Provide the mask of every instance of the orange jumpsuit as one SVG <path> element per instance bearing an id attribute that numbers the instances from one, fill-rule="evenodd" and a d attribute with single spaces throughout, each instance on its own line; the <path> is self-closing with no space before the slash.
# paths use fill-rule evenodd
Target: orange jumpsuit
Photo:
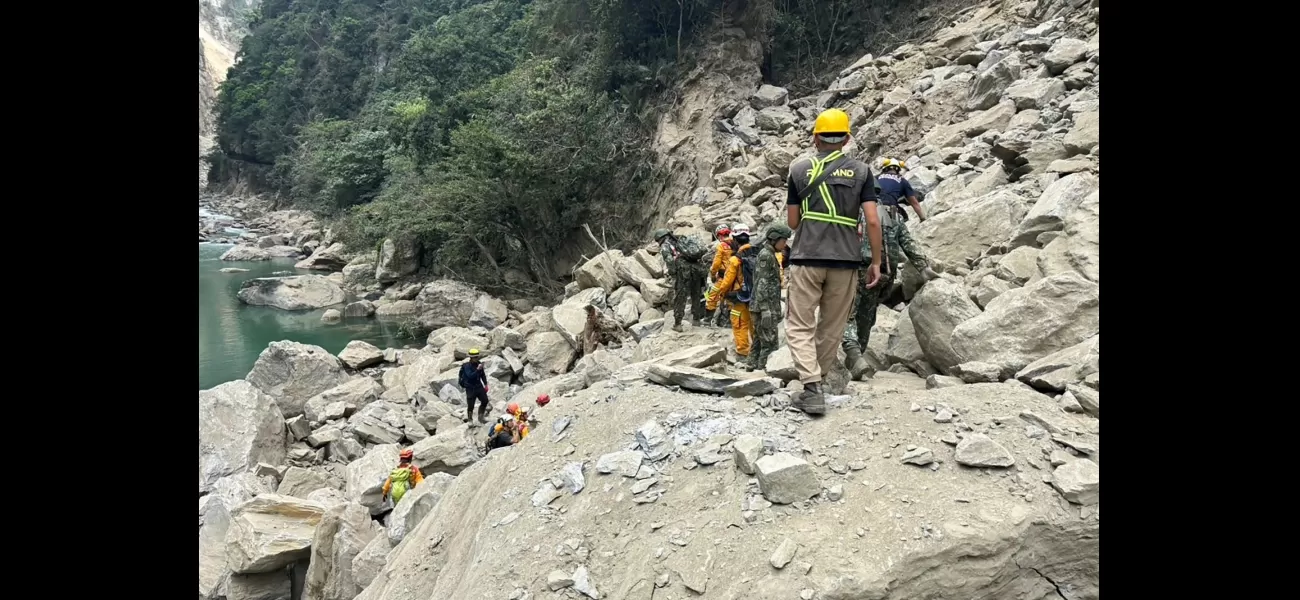
<path id="1" fill-rule="evenodd" d="M 733 254 L 727 258 L 725 274 L 709 291 L 706 297 L 706 308 L 711 311 L 716 309 L 720 301 L 724 299 L 727 294 L 740 290 L 743 283 L 743 276 L 741 270 L 741 259 Z M 747 303 L 731 302 L 731 321 L 737 354 L 743 357 L 749 355 L 751 349 L 752 331 L 752 319 Z M 742 253 L 750 248 L 750 244 L 745 244 L 738 249 L 736 254 Z"/>
<path id="2" fill-rule="evenodd" d="M 709 270 L 709 277 L 711 281 L 715 281 L 720 278 L 728 263 L 728 261 L 732 255 L 731 238 L 727 237 L 719 240 L 711 266 Z"/>

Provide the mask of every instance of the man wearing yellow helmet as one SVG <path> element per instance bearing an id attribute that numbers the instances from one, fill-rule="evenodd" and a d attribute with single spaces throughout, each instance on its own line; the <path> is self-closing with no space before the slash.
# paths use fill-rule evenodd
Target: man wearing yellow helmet
<path id="1" fill-rule="evenodd" d="M 488 389 L 486 376 L 483 366 L 480 362 L 480 351 L 476 348 L 468 351 L 469 359 L 460 368 L 458 375 L 458 382 L 466 393 L 467 407 L 467 420 L 472 421 L 476 398 L 480 402 L 479 419 L 480 423 L 486 423 L 489 400 L 487 393 Z"/>
<path id="2" fill-rule="evenodd" d="M 876 206 L 875 181 L 868 165 L 843 154 L 842 150 L 850 137 L 850 124 L 847 114 L 837 109 L 829 109 L 817 116 L 813 131 L 813 141 L 818 153 L 813 157 L 796 160 L 790 165 L 788 178 L 787 223 L 794 233 L 789 255 L 787 341 L 804 390 L 793 405 L 808 414 L 824 414 L 826 410 L 822 387 L 823 376 L 836 367 L 840 339 L 858 288 L 858 271 L 863 262 L 858 226 L 860 215 L 865 217 L 872 255 L 866 271 L 866 287 L 876 287 L 880 278 L 882 235 Z"/>

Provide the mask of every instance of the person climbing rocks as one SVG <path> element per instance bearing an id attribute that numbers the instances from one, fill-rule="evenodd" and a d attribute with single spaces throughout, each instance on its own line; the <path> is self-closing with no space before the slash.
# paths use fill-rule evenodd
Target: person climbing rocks
<path id="1" fill-rule="evenodd" d="M 814 156 L 795 160 L 788 169 L 787 225 L 795 232 L 789 253 L 787 339 L 795 367 L 805 388 L 792 405 L 809 414 L 818 415 L 826 412 L 822 386 L 823 376 L 835 368 L 844 323 L 848 318 L 858 286 L 858 272 L 863 264 L 858 228 L 859 216 L 865 215 L 872 254 L 866 275 L 868 289 L 878 286 L 880 278 L 882 238 L 873 173 L 867 164 L 843 154 L 842 150 L 850 138 L 849 116 L 839 109 L 829 109 L 819 114 L 814 124 L 812 140 L 817 152 Z"/>
<path id="2" fill-rule="evenodd" d="M 511 446 L 518 443 L 521 439 L 518 427 L 513 419 L 507 419 L 498 422 L 492 431 L 485 446 L 485 452 L 490 452 L 494 449 Z"/>
<path id="3" fill-rule="evenodd" d="M 475 400 L 479 400 L 480 406 L 478 418 L 480 423 L 487 423 L 487 415 L 489 402 L 487 377 L 480 359 L 480 351 L 475 347 L 468 352 L 469 358 L 459 369 L 458 383 L 466 393 L 467 411 L 467 420 L 472 422 Z"/>
<path id="4" fill-rule="evenodd" d="M 705 293 L 706 310 L 714 310 L 725 300 L 730 306 L 730 315 L 737 356 L 745 364 L 749 364 L 753 324 L 750 316 L 749 303 L 752 297 L 753 275 L 753 265 L 758 251 L 749 244 L 750 231 L 747 225 L 737 224 L 731 228 L 732 241 L 737 245 L 735 253 L 727 259 L 724 275 Z M 747 281 L 744 266 L 748 260 L 750 277 Z"/>
<path id="5" fill-rule="evenodd" d="M 779 328 L 783 320 L 783 313 L 781 303 L 782 279 L 782 267 L 779 255 L 786 250 L 791 231 L 787 225 L 774 223 L 765 230 L 762 247 L 758 254 L 755 271 L 755 280 L 752 299 L 749 306 L 752 318 L 756 324 L 754 346 L 751 350 L 751 368 L 755 370 L 763 369 L 769 356 L 778 346 Z"/>
<path id="6" fill-rule="evenodd" d="M 885 157 L 882 161 L 881 173 L 876 180 L 876 187 L 879 200 L 878 207 L 882 231 L 887 243 L 895 243 L 927 281 L 937 278 L 938 274 L 932 267 L 930 261 L 912 237 L 905 223 L 907 214 L 901 204 L 904 200 L 911 206 L 922 223 L 927 219 L 921 206 L 917 193 L 908 180 L 901 175 L 901 171 L 906 168 L 904 162 Z M 901 262 L 893 264 L 895 278 L 897 278 Z"/>
<path id="7" fill-rule="evenodd" d="M 607 345 L 627 339 L 630 334 L 615 320 L 605 315 L 595 305 L 589 304 L 584 307 L 586 312 L 586 319 L 582 336 L 582 356 L 586 356 L 592 353 L 601 345 Z"/>
<path id="8" fill-rule="evenodd" d="M 516 402 L 512 402 L 507 405 L 506 411 L 508 416 L 514 419 L 517 431 L 518 431 L 520 440 L 525 439 L 531 431 L 532 425 L 529 412 L 525 409 L 522 409 Z"/>
<path id="9" fill-rule="evenodd" d="M 424 478 L 420 469 L 412 463 L 414 451 L 408 448 L 401 451 L 399 455 L 399 464 L 390 473 L 383 485 L 381 500 L 386 499 L 391 495 L 395 506 L 408 491 L 423 482 Z"/>
<path id="10" fill-rule="evenodd" d="M 731 228 L 725 224 L 720 224 L 715 228 L 713 249 L 707 283 L 710 287 L 724 274 L 728 258 L 734 253 L 736 246 L 731 237 Z M 713 323 L 718 327 L 726 327 L 729 321 L 730 307 L 724 303 L 715 309 Z"/>
<path id="11" fill-rule="evenodd" d="M 691 303 L 692 324 L 697 325 L 705 316 L 704 307 L 698 300 L 703 284 L 705 266 L 701 261 L 704 255 L 704 248 L 695 238 L 688 236 L 678 238 L 668 230 L 660 228 L 654 231 L 653 236 L 656 243 L 660 245 L 660 256 L 673 283 L 675 296 L 673 313 L 674 321 L 673 330 L 679 332 L 683 331 L 682 322 L 687 302 Z"/>

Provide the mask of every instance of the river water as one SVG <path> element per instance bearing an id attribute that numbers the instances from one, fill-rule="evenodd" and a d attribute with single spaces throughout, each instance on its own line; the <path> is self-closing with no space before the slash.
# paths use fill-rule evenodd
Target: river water
<path id="1" fill-rule="evenodd" d="M 286 311 L 274 308 L 244 305 L 235 297 L 241 283 L 249 278 L 302 274 L 294 268 L 292 259 L 251 262 L 226 262 L 218 259 L 231 245 L 199 243 L 199 389 L 208 389 L 221 383 L 244 378 L 260 354 L 271 341 L 288 340 L 317 345 L 336 355 L 350 340 L 363 340 L 381 347 L 403 347 L 412 341 L 398 338 L 398 324 L 374 319 L 346 319 L 338 323 L 326 324 L 319 320 L 325 309 L 309 311 Z M 249 269 L 243 273 L 224 273 L 219 270 L 226 267 Z"/>

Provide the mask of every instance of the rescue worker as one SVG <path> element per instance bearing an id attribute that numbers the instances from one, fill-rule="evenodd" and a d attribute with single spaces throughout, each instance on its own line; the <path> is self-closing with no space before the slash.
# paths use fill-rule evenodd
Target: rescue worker
<path id="1" fill-rule="evenodd" d="M 582 337 L 582 356 L 588 355 L 595 351 L 602 344 L 606 345 L 626 339 L 629 335 L 617 321 L 605 315 L 593 305 L 589 304 L 585 306 L 587 316 Z"/>
<path id="2" fill-rule="evenodd" d="M 875 321 L 880 300 L 900 277 L 904 255 L 919 270 L 926 281 L 939 277 L 911 236 L 906 226 L 900 200 L 905 198 L 923 222 L 925 218 L 914 188 L 899 174 L 905 163 L 886 157 L 882 162 L 882 173 L 877 179 L 880 218 L 886 257 L 882 264 L 880 284 L 870 289 L 865 287 L 865 280 L 860 276 L 858 293 L 840 342 L 846 354 L 845 362 L 854 380 L 863 377 L 871 368 L 863 356 Z M 869 239 L 864 237 L 862 251 L 864 260 L 871 255 Z"/>
<path id="3" fill-rule="evenodd" d="M 701 261 L 704 255 L 704 250 L 700 243 L 691 237 L 678 238 L 666 229 L 658 229 L 653 232 L 654 241 L 660 245 L 660 256 L 673 283 L 675 295 L 673 313 L 674 321 L 673 330 L 679 332 L 683 331 L 682 322 L 687 302 L 691 303 L 692 324 L 698 325 L 705 316 L 704 307 L 698 300 L 703 284 L 705 266 Z"/>
<path id="4" fill-rule="evenodd" d="M 467 410 L 467 421 L 473 421 L 474 404 L 476 399 L 480 402 L 479 417 L 479 423 L 487 423 L 487 414 L 489 405 L 487 379 L 483 366 L 480 362 L 480 351 L 475 347 L 469 351 L 469 360 L 462 364 L 459 371 L 458 382 L 466 394 Z"/>
<path id="5" fill-rule="evenodd" d="M 731 304 L 730 315 L 737 356 L 747 364 L 751 364 L 748 358 L 750 354 L 753 325 L 749 309 L 749 297 L 742 298 L 738 296 L 745 284 L 742 269 L 742 257 L 755 257 L 758 251 L 749 244 L 749 230 L 747 225 L 737 224 L 731 228 L 732 240 L 738 245 L 735 254 L 728 258 L 725 271 L 721 279 L 710 288 L 706 295 L 706 309 L 713 310 L 725 299 Z"/>
<path id="6" fill-rule="evenodd" d="M 506 410 L 508 417 L 499 421 L 493 428 L 493 435 L 499 433 L 502 427 L 503 422 L 513 420 L 519 440 L 525 439 L 531 431 L 531 425 L 528 412 L 524 410 L 515 402 L 511 402 L 507 406 Z"/>
<path id="7" fill-rule="evenodd" d="M 872 254 L 866 276 L 868 289 L 876 287 L 880 279 L 882 236 L 876 202 L 874 178 L 868 165 L 843 154 L 842 150 L 850 138 L 849 116 L 839 109 L 829 109 L 819 114 L 813 128 L 813 142 L 817 151 L 816 156 L 795 160 L 788 169 L 787 225 L 795 231 L 788 258 L 789 266 L 787 338 L 794 364 L 805 389 L 792 405 L 809 414 L 818 415 L 826 412 L 822 386 L 823 377 L 838 366 L 838 354 L 844 323 L 848 319 L 858 287 L 858 271 L 863 264 L 858 228 L 859 216 L 865 215 Z"/>
<path id="8" fill-rule="evenodd" d="M 884 158 L 882 162 L 881 174 L 876 180 L 876 185 L 882 232 L 883 236 L 897 245 L 917 270 L 921 272 L 927 281 L 939 277 L 931 267 L 930 262 L 913 238 L 906 226 L 906 213 L 901 204 L 904 200 L 911 206 L 922 223 L 926 218 L 917 193 L 901 172 L 905 167 L 905 163 L 891 158 Z M 901 265 L 899 261 L 893 270 L 896 280 Z"/>
<path id="9" fill-rule="evenodd" d="M 424 478 L 419 468 L 412 464 L 413 452 L 410 448 L 401 450 L 399 457 L 399 464 L 390 473 L 383 485 L 381 501 L 391 496 L 395 506 L 409 490 L 423 482 Z"/>
<path id="10" fill-rule="evenodd" d="M 514 420 L 508 420 L 493 429 L 485 446 L 485 452 L 489 452 L 495 449 L 515 445 L 521 440 L 519 432 Z"/>
<path id="11" fill-rule="evenodd" d="M 712 285 L 722 276 L 726 265 L 726 261 L 734 252 L 735 248 L 734 243 L 730 236 L 731 230 L 725 223 L 716 227 L 714 233 L 715 240 L 713 246 L 711 264 L 707 284 Z M 722 305 L 717 308 L 714 315 L 714 323 L 719 327 L 724 327 L 729 319 L 729 306 Z"/>
<path id="12" fill-rule="evenodd" d="M 756 325 L 755 330 L 755 348 L 751 348 L 751 368 L 755 370 L 763 369 L 770 354 L 778 347 L 779 333 L 778 329 L 783 319 L 781 303 L 782 275 L 782 268 L 779 256 L 787 247 L 787 241 L 791 234 L 790 227 L 780 223 L 774 223 L 766 229 L 763 243 L 757 259 L 753 295 L 749 308 Z"/>

